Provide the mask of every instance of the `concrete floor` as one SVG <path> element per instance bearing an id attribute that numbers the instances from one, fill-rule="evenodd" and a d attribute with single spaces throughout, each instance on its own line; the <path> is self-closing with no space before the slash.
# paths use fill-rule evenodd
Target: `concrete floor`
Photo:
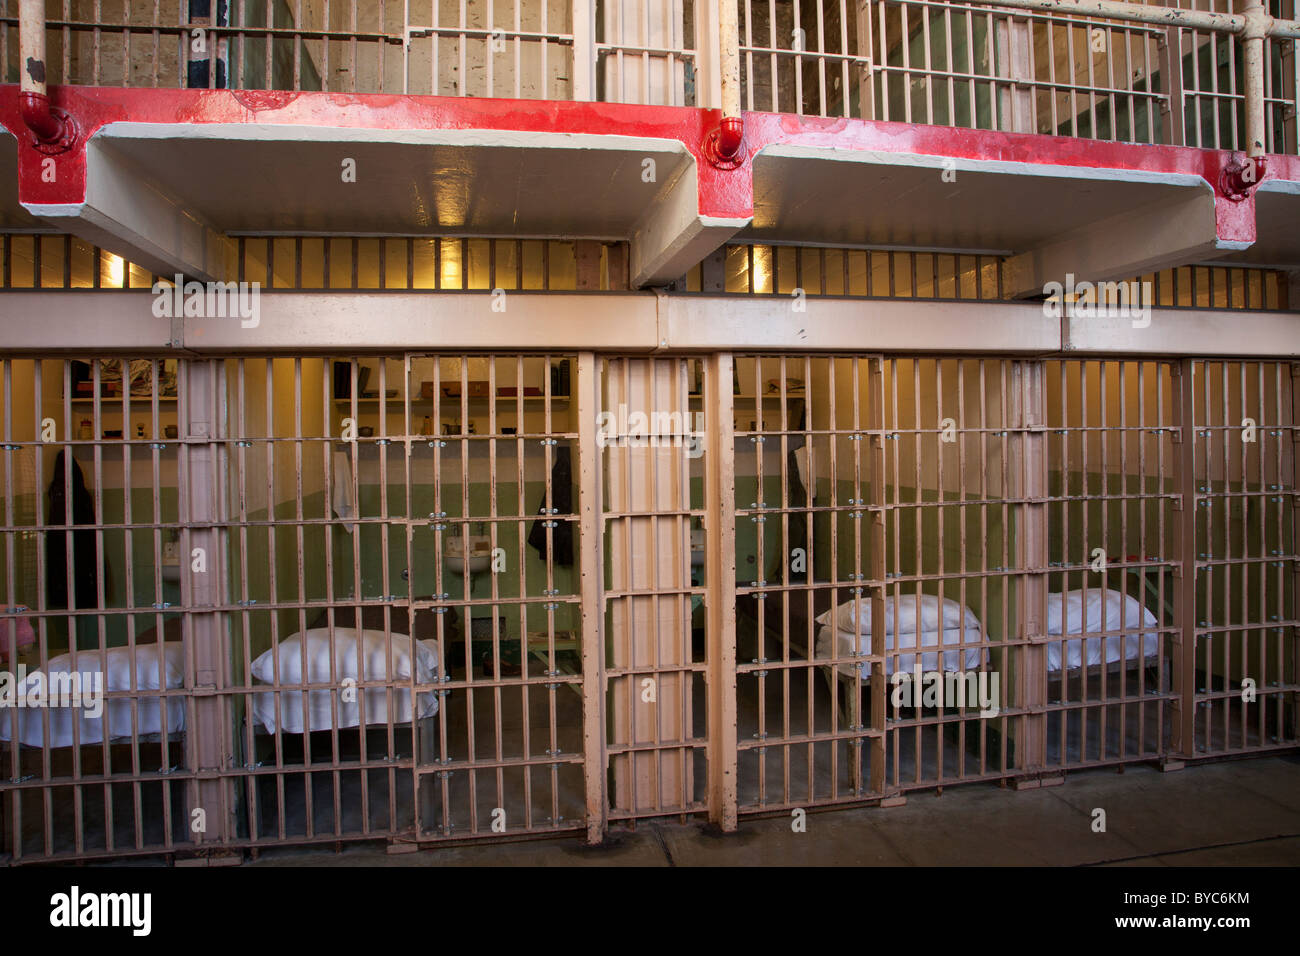
<path id="1" fill-rule="evenodd" d="M 1063 786 L 1019 792 L 987 785 L 950 787 L 941 795 L 914 793 L 903 807 L 810 812 L 805 833 L 793 833 L 789 818 L 744 819 L 737 834 L 717 835 L 701 824 L 649 823 L 630 831 L 615 829 L 605 847 L 589 848 L 573 837 L 520 843 L 443 846 L 392 856 L 380 845 L 353 846 L 338 853 L 316 850 L 265 850 L 252 866 L 669 866 L 851 865 L 865 866 L 958 865 L 1062 865 L 1161 866 L 1300 865 L 1300 755 L 1205 764 L 1166 774 L 1148 766 L 1071 773 Z M 1106 810 L 1106 833 L 1092 832 L 1093 809 Z"/>

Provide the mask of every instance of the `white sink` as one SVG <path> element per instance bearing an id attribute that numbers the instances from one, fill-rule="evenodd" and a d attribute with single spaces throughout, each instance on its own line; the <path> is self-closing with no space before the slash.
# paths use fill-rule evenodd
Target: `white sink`
<path id="1" fill-rule="evenodd" d="M 466 537 L 449 537 L 444 540 L 444 559 L 446 570 L 456 574 L 463 574 L 467 566 L 471 574 L 486 571 L 491 564 L 491 540 L 489 536 L 468 536 Z"/>
<path id="2" fill-rule="evenodd" d="M 175 541 L 166 541 L 163 545 L 163 551 L 160 571 L 162 580 L 166 582 L 179 584 L 180 577 L 179 543 Z"/>

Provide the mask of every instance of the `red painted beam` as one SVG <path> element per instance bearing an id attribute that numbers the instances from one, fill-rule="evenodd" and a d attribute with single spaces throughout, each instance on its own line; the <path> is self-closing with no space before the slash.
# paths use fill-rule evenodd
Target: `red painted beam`
<path id="1" fill-rule="evenodd" d="M 992 161 L 1040 166 L 1059 166 L 1136 171 L 1170 175 L 1185 174 L 1203 177 L 1214 189 L 1216 204 L 1216 232 L 1223 241 L 1252 242 L 1256 239 L 1254 193 L 1237 202 L 1226 198 L 1219 183 L 1222 171 L 1238 154 L 1228 151 L 1157 145 L 1134 144 L 1076 138 L 890 122 L 800 117 L 782 114 L 745 114 L 746 141 L 820 148 L 928 155 L 956 159 Z M 1300 161 L 1295 157 L 1269 157 L 1264 178 L 1300 178 Z"/>
<path id="2" fill-rule="evenodd" d="M 763 148 L 780 144 L 840 150 L 863 150 L 1051 166 L 1068 166 L 1201 176 L 1215 189 L 1218 236 L 1225 241 L 1252 242 L 1255 237 L 1254 196 L 1235 203 L 1222 194 L 1220 174 L 1237 154 L 1228 151 L 1118 143 L 1074 138 L 873 121 L 803 117 L 787 114 L 745 113 L 741 163 L 735 169 L 718 169 L 706 159 L 705 140 L 722 119 L 719 110 L 598 103 L 373 94 L 121 88 L 66 86 L 49 88 L 52 102 L 75 118 L 80 138 L 70 151 L 51 156 L 36 149 L 34 136 L 21 120 L 18 85 L 0 85 L 0 123 L 18 138 L 19 200 L 28 204 L 65 204 L 85 201 L 86 140 L 107 125 L 119 121 L 162 124 L 269 123 L 294 126 L 383 130 L 479 130 L 621 136 L 680 141 L 697 160 L 700 215 L 722 218 L 746 218 L 753 215 L 752 160 Z M 1264 178 L 1300 181 L 1300 157 L 1270 156 Z"/>
<path id="3" fill-rule="evenodd" d="M 76 119 L 81 138 L 69 152 L 49 157 L 33 148 L 36 139 L 21 120 L 18 85 L 0 85 L 0 123 L 18 138 L 19 200 L 29 204 L 80 203 L 85 199 L 85 141 L 110 123 L 205 124 L 271 123 L 283 125 L 374 130 L 480 130 L 620 136 L 680 141 L 697 159 L 701 215 L 723 218 L 749 218 L 752 214 L 752 189 L 748 171 L 722 171 L 702 160 L 705 136 L 718 125 L 722 114 L 715 110 L 574 102 L 421 96 L 62 86 L 50 88 L 51 101 Z"/>

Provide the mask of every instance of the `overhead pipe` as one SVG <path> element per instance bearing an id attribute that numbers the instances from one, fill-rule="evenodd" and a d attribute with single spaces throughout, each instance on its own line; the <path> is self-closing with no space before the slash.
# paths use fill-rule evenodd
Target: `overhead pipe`
<path id="1" fill-rule="evenodd" d="M 1234 201 L 1245 199 L 1251 190 L 1263 177 L 1265 171 L 1267 135 L 1266 131 L 1264 50 L 1265 40 L 1275 22 L 1259 0 L 1254 0 L 1241 12 L 1244 23 L 1242 32 L 1245 116 L 1246 159 L 1241 162 L 1233 161 L 1226 166 L 1221 175 L 1220 188 L 1226 197 Z"/>
<path id="2" fill-rule="evenodd" d="M 76 137 L 75 125 L 68 115 L 51 104 L 47 91 L 45 0 L 20 0 L 20 111 L 25 124 L 35 134 L 37 141 L 36 148 L 44 152 L 61 152 L 70 148 Z"/>
<path id="3" fill-rule="evenodd" d="M 1240 14 L 1234 14 L 1124 2 L 1120 0 L 988 0 L 989 5 L 994 6 L 1143 23 L 1160 26 L 1239 34 L 1246 34 L 1248 19 L 1252 16 L 1250 6 Z M 1300 22 L 1269 17 L 1267 21 L 1260 20 L 1266 35 L 1282 38 L 1300 39 Z M 1258 6 L 1263 13 L 1262 4 L 1252 2 L 1251 7 Z"/>
<path id="4" fill-rule="evenodd" d="M 1246 22 L 1242 35 L 1244 51 L 1245 101 L 1246 108 L 1245 123 L 1248 156 L 1252 158 L 1262 157 L 1266 151 L 1264 56 L 1264 43 L 1275 21 L 1268 13 L 1260 0 L 1255 0 L 1242 11 Z"/>
<path id="5" fill-rule="evenodd" d="M 737 0 L 717 0 L 719 40 L 719 69 L 721 82 L 722 116 L 718 128 L 709 134 L 705 143 L 705 151 L 711 163 L 718 168 L 734 168 L 742 164 L 743 124 L 741 113 L 740 80 L 739 24 Z"/>

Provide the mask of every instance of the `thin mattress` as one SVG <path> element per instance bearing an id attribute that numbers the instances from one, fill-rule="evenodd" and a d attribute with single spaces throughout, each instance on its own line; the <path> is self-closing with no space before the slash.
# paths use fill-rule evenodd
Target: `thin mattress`
<path id="1" fill-rule="evenodd" d="M 50 658 L 45 668 L 24 675 L 13 689 L 0 689 L 5 705 L 0 707 L 0 741 L 16 740 L 24 746 L 57 748 L 104 743 L 106 733 L 109 740 L 179 734 L 185 730 L 185 699 L 180 695 L 163 698 L 140 692 L 177 689 L 184 686 L 183 644 L 176 642 L 163 643 L 161 669 L 158 643 L 78 652 L 74 669 L 71 653 Z M 129 693 L 134 696 L 105 699 L 104 693 Z M 44 728 L 48 716 L 49 734 Z"/>
<path id="2" fill-rule="evenodd" d="M 950 649 L 919 654 L 921 670 L 926 671 L 978 670 L 983 656 L 980 644 L 984 639 L 982 630 L 976 623 L 963 629 L 955 628 L 920 632 L 919 646 Z M 828 626 L 821 626 L 818 635 L 816 657 L 829 660 L 835 652 L 842 658 L 871 653 L 871 634 L 854 635 L 841 631 L 835 632 Z M 897 669 L 907 672 L 915 671 L 918 654 L 900 653 L 894 656 L 894 650 L 905 651 L 918 648 L 917 632 L 902 632 L 898 635 L 887 633 L 885 639 L 886 658 L 885 662 L 886 676 L 891 676 Z M 861 678 L 869 680 L 871 668 L 870 661 L 856 664 Z M 842 675 L 851 676 L 854 663 L 846 660 L 837 666 Z M 832 633 L 838 638 L 833 648 Z M 938 663 L 942 655 L 942 668 Z"/>

